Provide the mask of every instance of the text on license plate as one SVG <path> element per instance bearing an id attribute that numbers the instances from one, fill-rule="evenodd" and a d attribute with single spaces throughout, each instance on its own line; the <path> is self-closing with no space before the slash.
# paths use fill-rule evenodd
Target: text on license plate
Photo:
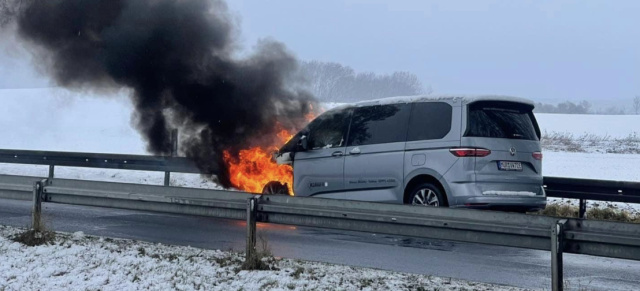
<path id="1" fill-rule="evenodd" d="M 521 171 L 523 170 L 521 162 L 502 161 L 498 161 L 498 168 L 499 170 L 508 171 Z"/>

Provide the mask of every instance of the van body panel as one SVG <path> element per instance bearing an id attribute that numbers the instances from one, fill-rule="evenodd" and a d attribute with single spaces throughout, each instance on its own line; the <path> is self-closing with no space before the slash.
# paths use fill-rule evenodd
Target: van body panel
<path id="1" fill-rule="evenodd" d="M 370 201 L 389 202 L 397 202 L 399 197 L 402 198 L 404 179 L 403 161 L 405 142 L 390 143 L 355 146 L 347 147 L 346 153 L 344 170 L 345 176 L 345 187 L 347 199 Z M 360 152 L 357 154 L 350 153 L 354 151 Z"/>
<path id="2" fill-rule="evenodd" d="M 294 185 L 293 190 L 296 196 L 314 196 L 319 194 L 341 192 L 344 190 L 344 155 L 345 147 L 339 148 L 321 149 L 297 152 L 293 163 L 294 175 Z M 343 194 L 333 198 L 344 198 Z M 342 155 L 336 156 L 337 152 L 342 153 Z"/>
<path id="3" fill-rule="evenodd" d="M 534 157 L 533 153 L 541 152 L 540 131 L 532 113 L 533 103 L 527 100 L 502 96 L 483 96 L 476 98 L 454 97 L 401 97 L 363 102 L 350 106 L 345 106 L 332 113 L 349 112 L 347 127 L 344 139 L 332 139 L 331 148 L 318 148 L 300 151 L 289 145 L 285 149 L 294 152 L 291 158 L 294 169 L 294 190 L 296 195 L 393 203 L 404 203 L 409 183 L 418 177 L 427 176 L 437 179 L 442 186 L 450 207 L 484 208 L 527 211 L 542 209 L 546 204 L 546 196 L 542 187 L 542 162 Z M 470 156 L 460 156 L 459 149 L 482 149 L 486 155 L 474 153 Z"/>

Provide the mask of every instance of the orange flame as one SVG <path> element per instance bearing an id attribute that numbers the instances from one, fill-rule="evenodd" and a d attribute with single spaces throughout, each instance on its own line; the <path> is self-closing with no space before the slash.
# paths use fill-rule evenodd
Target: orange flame
<path id="1" fill-rule="evenodd" d="M 228 165 L 231 183 L 241 190 L 253 193 L 261 193 L 265 185 L 273 180 L 288 185 L 290 195 L 292 193 L 293 173 L 293 168 L 289 165 L 278 165 L 272 159 L 270 151 L 276 151 L 278 148 L 274 146 L 269 148 L 254 147 L 240 151 L 237 158 L 231 156 L 228 151 L 224 151 L 223 158 Z"/>
<path id="2" fill-rule="evenodd" d="M 276 135 L 278 138 L 277 144 L 265 147 L 253 147 L 246 149 L 240 150 L 237 156 L 233 156 L 229 151 L 223 151 L 223 158 L 228 167 L 230 176 L 230 180 L 233 185 L 240 190 L 252 193 L 262 193 L 264 186 L 268 183 L 274 181 L 287 185 L 289 195 L 294 195 L 292 187 L 293 183 L 293 169 L 291 165 L 279 165 L 272 159 L 272 153 L 276 151 L 293 137 L 293 133 L 285 129 L 278 123 L 275 128 Z M 315 118 L 314 113 L 310 113 L 305 118 L 308 122 Z"/>
<path id="3" fill-rule="evenodd" d="M 237 157 L 233 157 L 229 151 L 223 151 L 223 159 L 227 163 L 230 175 L 230 182 L 240 190 L 252 193 L 261 193 L 265 185 L 272 181 L 276 181 L 288 186 L 288 194 L 293 195 L 292 185 L 293 183 L 293 169 L 291 165 L 278 165 L 272 158 L 272 153 L 278 150 L 278 146 L 286 143 L 293 137 L 292 133 L 285 129 L 278 123 L 276 128 L 279 144 L 266 147 L 252 147 L 248 149 L 240 150 Z"/>

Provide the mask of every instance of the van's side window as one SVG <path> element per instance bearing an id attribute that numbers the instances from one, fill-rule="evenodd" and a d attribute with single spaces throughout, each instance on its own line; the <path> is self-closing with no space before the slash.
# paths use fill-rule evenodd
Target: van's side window
<path id="1" fill-rule="evenodd" d="M 349 131 L 349 139 L 348 146 L 353 146 L 397 142 L 404 142 L 406 139 L 407 128 L 411 105 L 407 104 L 394 104 L 392 105 L 379 105 L 355 108 Z"/>
<path id="2" fill-rule="evenodd" d="M 345 139 L 347 127 L 349 122 L 350 110 L 343 110 L 336 112 L 328 112 L 319 117 L 310 124 L 308 128 L 309 132 L 309 149 L 315 149 L 345 147 Z"/>
<path id="3" fill-rule="evenodd" d="M 452 113 L 452 106 L 443 102 L 423 102 L 413 104 L 409 126 L 407 141 L 426 140 L 440 139 L 446 136 L 451 131 Z"/>

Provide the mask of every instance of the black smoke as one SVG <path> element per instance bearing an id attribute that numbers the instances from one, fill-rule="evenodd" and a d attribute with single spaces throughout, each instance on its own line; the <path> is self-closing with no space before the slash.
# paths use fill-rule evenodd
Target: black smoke
<path id="1" fill-rule="evenodd" d="M 170 132 L 175 127 L 182 132 L 181 151 L 196 161 L 203 173 L 216 175 L 223 186 L 230 186 L 227 170 L 222 159 L 222 151 L 227 150 L 234 154 L 244 148 L 273 142 L 275 124 L 290 130 L 298 130 L 315 101 L 306 91 L 300 89 L 297 75 L 297 61 L 282 44 L 274 41 L 260 41 L 251 55 L 239 57 L 239 47 L 236 40 L 237 30 L 233 16 L 229 13 L 225 2 L 218 0 L 29 0 L 19 2 L 20 10 L 15 19 L 18 34 L 34 51 L 38 61 L 57 84 L 70 88 L 89 89 L 130 87 L 135 110 L 133 121 L 137 129 L 146 139 L 148 151 L 155 154 L 165 154 L 171 151 Z"/>

